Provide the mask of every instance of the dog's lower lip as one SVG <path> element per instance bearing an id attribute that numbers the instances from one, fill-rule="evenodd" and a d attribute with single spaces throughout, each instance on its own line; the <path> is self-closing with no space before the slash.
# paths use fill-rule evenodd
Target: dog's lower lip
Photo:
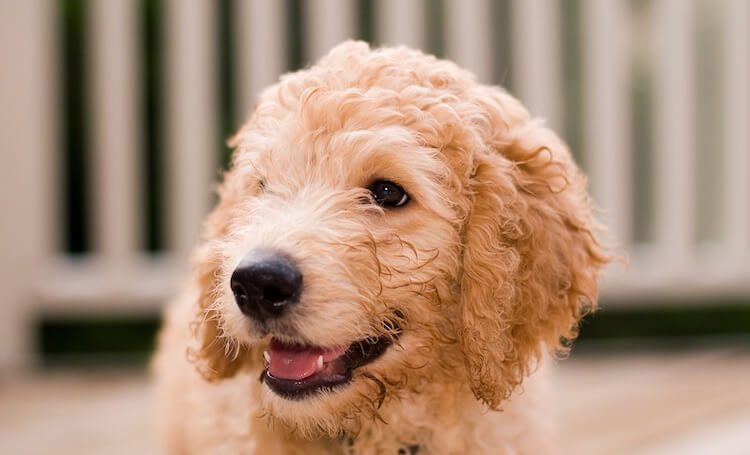
<path id="1" fill-rule="evenodd" d="M 290 379 L 274 377 L 266 366 L 261 376 L 261 380 L 275 393 L 284 398 L 292 400 L 299 400 L 320 392 L 333 390 L 350 382 L 353 378 L 353 371 L 374 361 L 384 353 L 392 343 L 393 339 L 389 336 L 384 336 L 377 338 L 368 338 L 351 344 L 345 353 L 339 358 L 334 360 L 339 371 L 327 374 L 317 373 L 302 379 Z"/>
<path id="2" fill-rule="evenodd" d="M 342 374 L 331 377 L 320 378 L 315 375 L 311 377 L 300 380 L 294 380 L 277 378 L 270 374 L 267 368 L 263 370 L 262 379 L 274 393 L 284 398 L 292 400 L 298 400 L 319 392 L 327 390 L 332 390 L 351 381 L 352 377 L 352 371 L 348 370 Z"/>

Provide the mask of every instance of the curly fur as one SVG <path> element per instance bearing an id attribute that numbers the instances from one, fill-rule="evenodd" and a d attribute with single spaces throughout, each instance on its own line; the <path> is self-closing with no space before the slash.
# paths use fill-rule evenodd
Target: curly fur
<path id="1" fill-rule="evenodd" d="M 206 223 L 203 242 L 194 253 L 194 277 L 169 310 L 156 361 L 164 436 L 170 453 L 391 454 L 418 444 L 422 453 L 554 453 L 554 426 L 546 389 L 547 352 L 565 353 L 576 334 L 576 321 L 596 305 L 598 272 L 608 260 L 597 240 L 584 179 L 563 143 L 503 89 L 478 84 L 472 75 L 451 63 L 405 48 L 370 49 L 365 43 L 348 42 L 338 46 L 312 68 L 286 75 L 261 95 L 257 108 L 231 142 L 237 152 L 219 190 L 220 202 Z M 344 345 L 367 336 L 392 335 L 396 343 L 378 360 L 355 371 L 354 381 L 343 389 L 296 402 L 277 397 L 256 379 L 262 370 L 262 350 L 270 338 L 239 312 L 230 293 L 227 279 L 244 254 L 256 247 L 278 248 L 292 255 L 306 277 L 303 301 L 273 336 L 325 346 Z M 396 181 L 412 196 L 407 207 L 386 211 L 371 203 L 366 186 L 378 177 Z M 404 333 L 396 340 L 382 321 L 395 321 Z"/>

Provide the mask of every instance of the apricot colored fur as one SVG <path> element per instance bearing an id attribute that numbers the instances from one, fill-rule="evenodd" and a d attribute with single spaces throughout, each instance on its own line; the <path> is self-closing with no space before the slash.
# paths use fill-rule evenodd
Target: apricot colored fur
<path id="1" fill-rule="evenodd" d="M 313 67 L 283 76 L 280 82 L 263 92 L 252 115 L 231 142 L 237 151 L 219 189 L 220 202 L 205 224 L 203 240 L 193 256 L 194 276 L 168 310 L 155 363 L 163 434 L 169 453 L 236 454 L 396 454 L 400 448 L 419 444 L 421 454 L 488 453 L 555 453 L 554 395 L 549 393 L 550 353 L 564 353 L 575 336 L 578 319 L 596 306 L 598 272 L 608 260 L 597 240 L 584 178 L 564 144 L 504 89 L 477 84 L 473 75 L 451 63 L 405 48 L 370 49 L 365 43 L 349 42 L 339 45 Z M 262 352 L 269 340 L 236 306 L 227 281 L 244 254 L 256 247 L 281 249 L 292 256 L 304 274 L 303 300 L 283 323 L 295 333 L 289 340 L 324 346 L 347 345 L 366 336 L 390 334 L 382 321 L 395 321 L 405 332 L 379 360 L 356 370 L 351 385 L 298 402 L 279 398 L 258 380 L 263 365 Z M 372 203 L 366 186 L 379 177 L 400 183 L 412 198 L 406 207 L 385 210 Z"/>

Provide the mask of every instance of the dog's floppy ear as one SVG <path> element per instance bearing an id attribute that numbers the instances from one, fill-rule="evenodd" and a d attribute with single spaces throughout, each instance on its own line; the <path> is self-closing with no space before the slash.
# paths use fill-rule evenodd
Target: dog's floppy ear
<path id="1" fill-rule="evenodd" d="M 596 305 L 598 271 L 608 261 L 593 233 L 593 220 L 584 177 L 577 169 L 567 149 L 551 131 L 526 119 L 514 127 L 490 114 L 489 118 L 503 124 L 491 126 L 482 148 L 475 151 L 474 173 L 470 184 L 474 200 L 464 232 L 463 270 L 460 293 L 461 342 L 471 387 L 476 397 L 496 410 L 535 365 L 546 348 L 565 350 L 576 335 L 576 324 L 585 312 Z"/>
<path id="2" fill-rule="evenodd" d="M 189 352 L 189 357 L 195 364 L 197 369 L 206 380 L 213 381 L 234 376 L 246 362 L 251 353 L 246 346 L 228 345 L 229 341 L 223 334 L 222 322 L 219 310 L 216 305 L 219 288 L 219 273 L 221 265 L 221 256 L 213 242 L 226 235 L 230 223 L 233 197 L 225 187 L 218 206 L 208 217 L 204 230 L 205 243 L 198 247 L 192 257 L 194 285 L 197 289 L 196 318 L 192 329 L 195 343 Z"/>

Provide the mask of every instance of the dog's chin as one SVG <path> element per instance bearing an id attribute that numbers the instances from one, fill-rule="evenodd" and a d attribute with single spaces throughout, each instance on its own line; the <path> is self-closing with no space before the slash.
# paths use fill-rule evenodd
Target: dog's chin
<path id="1" fill-rule="evenodd" d="M 310 387 L 303 392 L 295 391 L 288 393 L 285 389 L 280 390 L 279 385 L 271 379 L 267 367 L 261 375 L 264 384 L 261 396 L 262 406 L 266 415 L 276 424 L 281 424 L 299 436 L 309 439 L 324 437 L 336 438 L 343 434 L 358 433 L 361 423 L 372 420 L 378 411 L 386 393 L 390 392 L 379 379 L 391 363 L 388 353 L 389 349 L 370 363 L 348 371 L 341 380 L 335 379 L 336 384 L 332 385 L 328 383 L 328 378 L 317 377 L 312 379 L 302 387 Z"/>
<path id="2" fill-rule="evenodd" d="M 272 338 L 264 355 L 264 367 L 260 377 L 263 384 L 263 406 L 270 417 L 307 437 L 336 436 L 342 432 L 353 431 L 358 422 L 375 414 L 386 392 L 383 383 L 377 379 L 382 371 L 387 370 L 388 356 L 401 330 L 396 328 L 386 335 L 364 338 L 343 346 L 325 347 L 291 342 Z"/>
<path id="3" fill-rule="evenodd" d="M 329 396 L 338 393 L 350 385 L 367 367 L 375 362 L 388 351 L 401 334 L 401 327 L 393 321 L 383 321 L 385 333 L 331 346 L 322 346 L 301 342 L 285 336 L 273 336 L 264 352 L 264 367 L 260 379 L 270 391 L 283 399 L 291 401 L 305 401 L 323 394 Z M 398 317 L 402 317 L 401 313 L 397 312 Z"/>

